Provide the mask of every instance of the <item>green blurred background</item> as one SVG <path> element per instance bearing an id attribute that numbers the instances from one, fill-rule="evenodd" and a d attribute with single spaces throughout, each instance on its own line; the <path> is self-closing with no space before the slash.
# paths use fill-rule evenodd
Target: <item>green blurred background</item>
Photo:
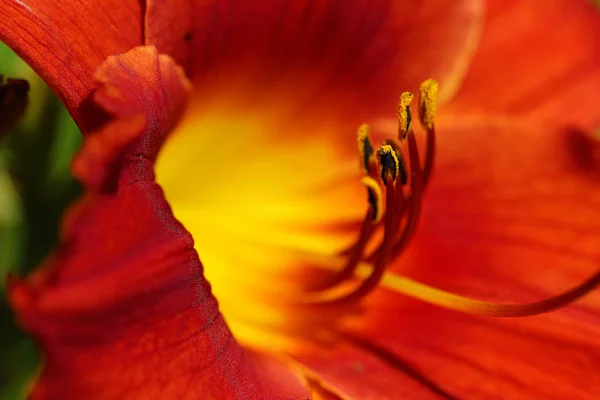
<path id="1" fill-rule="evenodd" d="M 5 279 L 9 272 L 24 276 L 41 262 L 58 243 L 58 224 L 65 207 L 78 196 L 81 190 L 69 172 L 70 161 L 81 142 L 81 133 L 61 103 L 42 80 L 6 46 L 0 43 L 0 74 L 7 78 L 22 78 L 27 80 L 31 87 L 28 106 L 25 114 L 13 128 L 0 139 L 0 394 L 0 400 L 24 399 L 32 378 L 38 370 L 40 357 L 35 345 L 18 327 L 6 302 L 5 293 Z"/>

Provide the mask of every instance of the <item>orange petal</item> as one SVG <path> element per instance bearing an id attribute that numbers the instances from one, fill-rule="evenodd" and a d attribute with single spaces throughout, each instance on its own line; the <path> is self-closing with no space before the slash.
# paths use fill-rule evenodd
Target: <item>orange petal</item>
<path id="1" fill-rule="evenodd" d="M 303 366 L 306 374 L 329 391 L 343 399 L 429 399 L 433 400 L 445 397 L 446 392 L 431 379 L 401 359 L 390 354 L 366 350 L 339 339 L 338 343 L 324 348 L 306 349 L 293 354 L 293 358 Z"/>
<path id="2" fill-rule="evenodd" d="M 124 177 L 116 174 L 131 174 L 122 164 L 130 161 L 125 157 L 132 152 L 152 163 L 167 134 L 173 127 L 185 109 L 190 85 L 182 70 L 168 56 L 158 55 L 155 46 L 136 47 L 123 55 L 109 57 L 95 73 L 96 80 L 103 84 L 94 94 L 94 101 L 117 119 L 110 122 L 97 132 L 92 132 L 84 143 L 82 149 L 73 160 L 73 173 L 92 191 L 110 191 L 115 189 L 119 179 Z M 134 171 L 134 175 L 128 179 L 137 180 L 139 171 Z M 143 136 L 143 140 L 138 139 Z"/>
<path id="3" fill-rule="evenodd" d="M 600 349 L 597 344 L 600 322 L 600 314 L 596 311 L 574 310 L 517 320 L 484 318 L 465 315 L 410 301 L 388 294 L 381 305 L 380 316 L 386 315 L 388 323 L 382 325 L 382 318 L 370 322 L 370 328 L 361 333 L 364 340 L 368 340 L 369 348 L 359 347 L 364 355 L 356 360 L 372 358 L 373 349 L 404 361 L 428 377 L 439 388 L 450 395 L 446 398 L 501 399 L 542 399 L 555 400 L 570 399 L 595 400 L 600 392 L 600 382 L 596 377 L 600 362 Z"/>
<path id="4" fill-rule="evenodd" d="M 463 116 L 448 116 L 439 122 L 439 150 L 431 186 L 426 196 L 419 230 L 409 251 L 398 263 L 399 270 L 416 274 L 433 282 L 458 291 L 468 287 L 473 294 L 493 294 L 517 301 L 528 295 L 527 290 L 548 294 L 565 288 L 592 273 L 600 264 L 600 141 L 575 126 L 561 126 L 552 122 L 488 117 L 483 120 L 470 120 Z M 514 284 L 520 285 L 516 293 Z"/>
<path id="5" fill-rule="evenodd" d="M 600 122 L 598 94 L 600 89 L 600 14 L 591 0 L 559 0 L 549 3 L 532 0 L 520 0 L 506 1 L 494 0 L 489 3 L 488 19 L 479 48 L 452 110 L 456 113 L 465 112 L 508 112 L 530 116 L 534 113 L 564 121 L 577 121 L 587 127 L 596 128 Z"/>
<path id="6" fill-rule="evenodd" d="M 600 263 L 600 142 L 583 131 L 554 124 L 513 119 L 494 119 L 489 115 L 485 120 L 473 121 L 463 118 L 441 119 L 438 125 L 439 137 L 438 165 L 426 197 L 420 227 L 411 247 L 398 261 L 395 271 L 454 292 L 504 302 L 533 301 L 562 291 L 590 275 Z M 600 390 L 600 381 L 588 380 L 600 366 L 600 347 L 596 344 L 600 330 L 600 295 L 597 291 L 570 306 L 542 316 L 499 321 L 441 310 L 380 289 L 367 303 L 370 314 L 354 326 L 364 339 L 407 360 L 457 398 L 503 398 L 594 399 Z"/>
<path id="7" fill-rule="evenodd" d="M 398 93 L 410 88 L 415 89 L 423 79 L 434 76 L 443 82 L 442 87 L 449 91 L 444 94 L 448 97 L 460 81 L 476 45 L 482 17 L 482 7 L 479 0 L 431 0 L 416 2 L 378 1 L 317 1 L 297 0 L 278 3 L 228 0 L 194 2 L 191 13 L 194 17 L 189 46 L 181 39 L 187 25 L 187 17 L 172 10 L 162 14 L 156 4 L 150 2 L 152 14 L 147 17 L 147 30 L 153 33 L 154 41 L 166 51 L 179 57 L 190 51 L 192 76 L 203 96 L 209 99 L 214 92 L 230 94 L 240 103 L 247 102 L 246 107 L 254 107 L 265 98 L 275 98 L 274 103 L 294 102 L 296 117 L 310 109 L 326 119 L 332 115 L 344 119 L 351 117 L 353 127 L 367 117 L 372 118 L 395 109 Z M 168 26 L 162 38 L 160 26 Z M 177 8 L 186 9 L 179 0 Z"/>
<path id="8" fill-rule="evenodd" d="M 142 47 L 108 59 L 96 74 L 103 84 L 95 99 L 116 118 L 101 130 L 88 135 L 74 167 L 92 191 L 68 212 L 64 222 L 61 246 L 44 265 L 23 281 L 14 278 L 9 282 L 8 298 L 22 326 L 36 338 L 44 352 L 44 367 L 31 395 L 33 399 L 197 398 L 292 399 L 306 398 L 309 392 L 298 377 L 277 361 L 246 353 L 236 342 L 219 312 L 217 303 L 203 274 L 203 268 L 193 247 L 193 238 L 174 217 L 161 189 L 153 180 L 153 158 L 184 104 L 187 92 L 185 77 L 169 57 L 158 55 L 154 47 Z M 125 131 L 125 139 L 118 137 Z"/>
<path id="9" fill-rule="evenodd" d="M 144 24 L 145 44 L 156 46 L 160 53 L 168 54 L 180 65 L 187 69 L 188 65 L 189 56 L 192 51 L 191 45 L 193 17 L 192 10 L 192 6 L 193 2 L 189 0 L 170 0 L 167 6 L 164 2 L 156 0 L 146 0 L 146 6 Z"/>
<path id="10" fill-rule="evenodd" d="M 61 98 L 81 128 L 85 125 L 80 107 L 95 85 L 93 72 L 108 55 L 124 52 L 135 46 L 142 44 L 142 17 L 141 2 L 137 0 L 81 1 L 9 0 L 0 0 L 0 39 L 16 51 L 50 86 Z"/>

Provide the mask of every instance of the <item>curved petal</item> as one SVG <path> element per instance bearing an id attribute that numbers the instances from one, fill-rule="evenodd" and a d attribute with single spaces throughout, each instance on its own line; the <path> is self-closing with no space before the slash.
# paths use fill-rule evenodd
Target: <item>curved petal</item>
<path id="1" fill-rule="evenodd" d="M 96 73 L 103 85 L 96 95 L 96 101 L 117 117 L 100 131 L 89 135 L 74 165 L 91 193 L 69 211 L 64 221 L 62 245 L 43 267 L 23 281 L 10 281 L 9 298 L 20 322 L 41 343 L 45 356 L 44 368 L 31 396 L 35 399 L 193 398 L 270 399 L 307 398 L 308 392 L 295 375 L 278 363 L 243 351 L 232 336 L 219 311 L 217 303 L 203 274 L 203 268 L 193 247 L 193 238 L 173 216 L 160 188 L 153 180 L 153 159 L 168 129 L 173 125 L 186 100 L 188 85 L 183 74 L 170 58 L 158 55 L 154 47 L 143 47 L 108 59 Z M 86 170 L 92 168 L 106 171 L 100 179 Z M 120 132 L 126 132 L 125 139 L 118 138 Z"/>
<path id="2" fill-rule="evenodd" d="M 480 47 L 452 109 L 455 113 L 468 112 L 509 112 L 530 116 L 534 113 L 564 121 L 577 122 L 587 127 L 596 128 L 600 122 L 598 94 L 600 90 L 600 14 L 593 2 L 585 0 L 559 0 L 548 3 L 531 0 L 493 1 L 489 4 L 489 17 L 484 30 Z"/>
<path id="3" fill-rule="evenodd" d="M 116 189 L 117 181 L 127 175 L 130 182 L 139 180 L 144 168 L 127 166 L 129 154 L 134 154 L 152 164 L 167 135 L 184 111 L 187 100 L 187 95 L 191 87 L 182 70 L 167 56 L 157 54 L 156 47 L 136 47 L 123 55 L 109 57 L 95 73 L 95 79 L 103 84 L 94 94 L 95 102 L 116 118 L 94 133 L 84 142 L 82 151 L 73 160 L 73 172 L 92 191 L 108 191 Z M 146 175 L 144 179 L 152 179 L 154 175 Z M 145 132 L 140 140 L 141 131 Z"/>
<path id="4" fill-rule="evenodd" d="M 549 122 L 489 117 L 471 121 L 463 117 L 440 119 L 438 162 L 425 202 L 421 224 L 413 243 L 395 267 L 395 271 L 453 292 L 503 302 L 522 302 L 533 301 L 565 290 L 591 275 L 600 264 L 600 141 L 572 126 L 561 127 Z M 570 398 L 594 399 L 600 390 L 600 381 L 587 379 L 600 367 L 600 347 L 596 341 L 600 331 L 600 293 L 596 291 L 574 304 L 557 311 L 531 318 L 499 320 L 465 315 L 432 307 L 382 289 L 368 300 L 369 317 L 357 323 L 361 337 L 372 344 L 403 358 L 434 379 L 438 385 L 459 398 L 563 399 Z"/>
<path id="5" fill-rule="evenodd" d="M 191 46 L 192 30 L 193 19 L 192 8 L 193 1 L 189 0 L 170 0 L 167 7 L 161 0 L 146 0 L 146 6 L 144 24 L 145 44 L 156 46 L 161 53 L 168 54 L 180 65 L 187 70 L 189 57 L 193 50 Z"/>
<path id="6" fill-rule="evenodd" d="M 94 121 L 84 121 L 84 117 L 94 119 L 94 115 L 84 116 L 85 111 L 81 110 L 82 103 L 95 87 L 93 73 L 105 58 L 112 54 L 122 53 L 142 43 L 142 12 L 140 0 L 80 1 L 60 0 L 56 1 L 34 0 L 0 0 L 0 39 L 16 51 L 50 86 L 61 98 L 75 120 L 81 128 L 93 125 Z"/>
<path id="7" fill-rule="evenodd" d="M 150 43 L 157 43 L 160 50 L 181 58 L 187 51 L 191 62 L 190 73 L 199 87 L 198 96 L 214 99 L 215 92 L 245 107 L 254 107 L 266 98 L 274 104 L 294 102 L 293 114 L 299 119 L 309 111 L 324 119 L 338 118 L 343 121 L 351 115 L 351 130 L 367 117 L 372 119 L 374 112 L 389 114 L 394 112 L 399 94 L 406 89 L 415 89 L 422 80 L 434 76 L 444 82 L 445 96 L 450 97 L 461 80 L 477 43 L 482 16 L 482 6 L 480 0 L 430 0 L 417 2 L 381 1 L 309 1 L 303 0 L 268 2 L 230 0 L 193 2 L 190 15 L 195 15 L 190 31 L 186 30 L 189 23 L 186 16 L 175 12 L 162 13 L 156 2 L 149 3 L 146 25 Z M 184 1 L 177 1 L 178 8 L 185 10 Z"/>

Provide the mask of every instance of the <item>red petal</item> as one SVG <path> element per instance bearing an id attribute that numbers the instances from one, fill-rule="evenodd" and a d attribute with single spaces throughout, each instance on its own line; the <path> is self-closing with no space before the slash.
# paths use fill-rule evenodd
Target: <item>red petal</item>
<path id="1" fill-rule="evenodd" d="M 561 126 L 550 122 L 513 119 L 496 119 L 490 116 L 483 120 L 470 120 L 456 116 L 449 116 L 439 122 L 439 151 L 431 186 L 426 196 L 420 229 L 410 250 L 400 262 L 405 265 L 418 265 L 415 271 L 434 283 L 462 291 L 466 286 L 475 293 L 490 294 L 489 286 L 492 282 L 497 296 L 528 296 L 527 290 L 549 294 L 583 278 L 600 265 L 600 142 L 590 134 L 573 126 Z M 501 292 L 503 286 L 513 290 Z M 519 291 L 515 293 L 515 283 L 519 285 Z"/>
<path id="2" fill-rule="evenodd" d="M 578 121 L 594 128 L 600 123 L 598 95 L 600 88 L 600 16 L 593 2 L 586 0 L 557 0 L 550 4 L 534 0 L 490 1 L 488 22 L 485 27 L 481 44 L 456 102 L 454 112 L 510 112 L 530 116 L 535 112 L 564 121 Z"/>
<path id="3" fill-rule="evenodd" d="M 396 271 L 457 293 L 506 302 L 533 301 L 565 290 L 591 275 L 600 264 L 600 141 L 574 128 L 513 119 L 470 121 L 456 117 L 455 121 L 441 120 L 439 124 L 439 158 L 423 210 L 423 218 L 413 244 L 396 266 Z M 369 299 L 370 317 L 360 322 L 361 334 L 371 342 L 395 353 L 435 380 L 437 384 L 458 398 L 562 399 L 566 398 L 595 399 L 600 391 L 600 381 L 591 379 L 600 365 L 600 348 L 596 340 L 600 332 L 600 292 L 596 291 L 572 305 L 542 316 L 520 319 L 497 320 L 444 311 L 383 290 Z"/>
<path id="4" fill-rule="evenodd" d="M 126 168 L 121 164 L 131 161 L 123 158 L 132 153 L 142 157 L 152 164 L 167 135 L 184 111 L 190 85 L 182 70 L 166 56 L 157 54 L 155 47 L 139 47 L 119 56 L 110 56 L 95 74 L 96 79 L 104 85 L 94 93 L 94 101 L 118 119 L 108 124 L 99 132 L 90 134 L 88 139 L 84 142 L 82 150 L 73 161 L 73 173 L 92 190 L 112 190 L 121 176 L 115 175 L 116 173 L 129 175 L 131 181 L 138 180 L 142 170 Z M 143 139 L 136 141 L 145 129 Z M 152 175 L 145 177 L 151 179 Z"/>
<path id="5" fill-rule="evenodd" d="M 192 6 L 193 2 L 189 0 L 170 0 L 167 7 L 162 1 L 152 0 L 146 0 L 145 25 L 145 43 L 156 46 L 161 53 L 169 54 L 178 64 L 184 66 L 187 70 L 188 64 L 189 56 L 192 51 L 191 45 L 192 33 Z"/>
<path id="6" fill-rule="evenodd" d="M 256 98 L 275 98 L 274 103 L 295 101 L 297 112 L 304 112 L 307 106 L 325 118 L 338 111 L 345 113 L 344 118 L 356 111 L 363 117 L 376 118 L 372 110 L 393 114 L 399 93 L 407 89 L 415 89 L 423 79 L 433 76 L 443 81 L 449 95 L 462 77 L 477 40 L 483 10 L 478 0 L 451 1 L 447 0 L 431 0 L 416 2 L 382 1 L 313 1 L 299 0 L 279 2 L 229 1 L 192 2 L 191 46 L 182 40 L 188 27 L 188 17 L 171 10 L 165 13 L 153 2 L 149 3 L 146 29 L 161 51 L 184 58 L 183 54 L 191 52 L 192 74 L 205 96 L 211 89 L 237 98 L 238 102 L 256 102 Z M 186 10 L 185 1 L 177 1 L 177 9 Z"/>
<path id="7" fill-rule="evenodd" d="M 316 349 L 305 349 L 292 356 L 306 368 L 306 373 L 333 393 L 344 399 L 439 399 L 445 393 L 431 381 L 411 366 L 399 360 L 395 360 L 390 357 L 383 357 L 381 353 L 369 352 L 347 343 L 340 339 L 338 344 Z"/>
<path id="8" fill-rule="evenodd" d="M 22 325 L 37 338 L 44 351 L 44 368 L 32 394 L 33 399 L 199 398 L 264 399 L 307 398 L 308 392 L 293 374 L 275 361 L 248 354 L 239 347 L 222 318 L 193 245 L 193 238 L 173 216 L 160 188 L 153 180 L 152 159 L 160 146 L 166 132 L 175 122 L 173 110 L 181 111 L 187 91 L 185 78 L 169 57 L 158 56 L 153 47 L 135 49 L 121 56 L 111 57 L 103 64 L 97 75 L 104 83 L 95 98 L 118 117 L 102 130 L 88 136 L 76 163 L 80 163 L 84 178 L 98 178 L 85 169 L 93 167 L 104 172 L 104 181 L 86 179 L 87 185 L 104 193 L 92 193 L 66 216 L 63 228 L 63 243 L 46 265 L 22 282 L 14 280 L 10 283 L 9 299 Z M 138 140 L 132 140 L 140 126 L 145 130 Z M 120 140 L 118 128 L 128 132 L 125 140 Z M 111 181 L 114 187 L 108 192 L 105 187 Z M 121 177 L 116 186 L 114 180 L 111 176 Z M 146 122 L 142 125 L 137 124 L 140 117 Z"/>
<path id="9" fill-rule="evenodd" d="M 600 392 L 600 382 L 595 379 L 600 362 L 600 350 L 597 345 L 599 314 L 582 311 L 572 312 L 570 317 L 558 317 L 554 314 L 518 320 L 504 320 L 467 316 L 412 302 L 388 295 L 381 311 L 391 323 L 363 332 L 369 342 L 411 365 L 433 381 L 435 385 L 455 398 L 478 399 L 538 399 L 557 400 L 568 399 L 595 400 Z M 370 357 L 372 353 L 366 352 L 360 359 Z M 380 319 L 371 323 L 382 323 Z"/>
<path id="10" fill-rule="evenodd" d="M 92 75 L 94 71 L 108 55 L 124 52 L 135 46 L 142 44 L 142 17 L 141 2 L 137 0 L 78 1 L 16 0 L 0 0 L 0 40 L 6 43 L 28 62 L 62 99 L 77 123 L 82 126 L 83 118 L 80 106 L 96 85 Z"/>

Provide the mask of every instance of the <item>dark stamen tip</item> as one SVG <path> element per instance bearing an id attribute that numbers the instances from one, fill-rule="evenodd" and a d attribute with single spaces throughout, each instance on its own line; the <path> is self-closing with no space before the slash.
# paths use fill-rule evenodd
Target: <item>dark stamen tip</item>
<path id="1" fill-rule="evenodd" d="M 392 146 L 388 144 L 389 145 L 384 145 L 377 150 L 377 154 L 379 161 L 381 172 L 381 177 L 383 182 L 387 182 L 388 175 L 392 181 L 395 181 L 399 170 L 399 161 L 398 156 L 396 152 Z"/>
<path id="2" fill-rule="evenodd" d="M 406 106 L 406 126 L 405 131 L 408 132 L 410 128 L 410 126 L 412 119 L 410 108 L 409 106 Z"/>

